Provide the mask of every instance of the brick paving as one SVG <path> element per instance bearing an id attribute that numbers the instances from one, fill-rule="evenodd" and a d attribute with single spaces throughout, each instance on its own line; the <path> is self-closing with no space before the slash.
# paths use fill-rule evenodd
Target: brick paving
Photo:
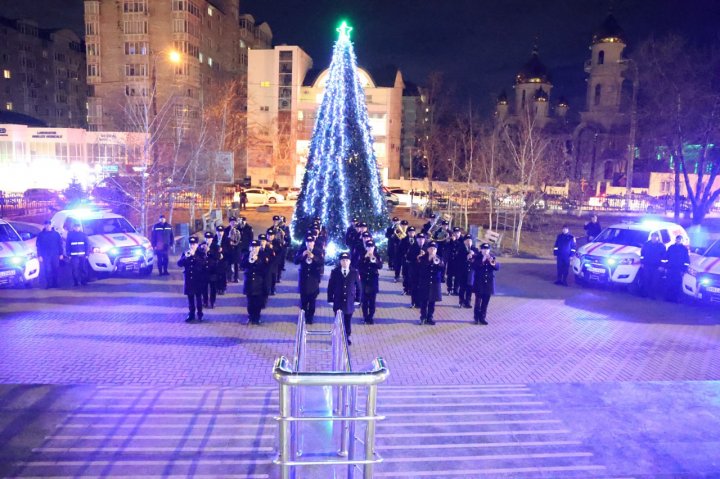
<path id="1" fill-rule="evenodd" d="M 672 304 L 635 297 L 623 291 L 553 286 L 554 265 L 546 260 L 505 259 L 498 275 L 498 293 L 490 303 L 489 326 L 474 326 L 471 310 L 456 308 L 456 297 L 445 297 L 436 309 L 437 326 L 417 326 L 418 311 L 407 308 L 408 298 L 400 294 L 400 285 L 392 282 L 389 271 L 383 271 L 375 326 L 360 324 L 358 312 L 353 329 L 352 363 L 360 369 L 377 356 L 385 357 L 392 371 L 389 385 L 407 385 L 709 380 L 720 379 L 720 355 L 715 354 L 720 334 L 720 308 L 689 304 Z M 175 269 L 170 277 L 128 277 L 101 279 L 81 289 L 31 290 L 0 290 L 0 382 L 32 384 L 120 384 L 170 386 L 206 385 L 219 386 L 273 385 L 270 370 L 275 357 L 292 353 L 298 300 L 295 267 L 288 264 L 286 277 L 269 303 L 262 327 L 247 326 L 241 284 L 231 284 L 215 310 L 207 311 L 205 324 L 186 324 L 180 272 Z M 318 316 L 328 322 L 332 315 L 320 294 Z"/>

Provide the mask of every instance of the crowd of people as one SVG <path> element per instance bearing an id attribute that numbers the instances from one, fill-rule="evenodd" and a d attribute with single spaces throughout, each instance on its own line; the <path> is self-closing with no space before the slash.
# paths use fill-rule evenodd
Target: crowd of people
<path id="1" fill-rule="evenodd" d="M 458 296 L 458 308 L 472 308 L 471 299 L 475 293 L 474 320 L 475 324 L 487 324 L 487 310 L 494 288 L 495 272 L 500 268 L 497 259 L 490 252 L 490 245 L 485 243 L 476 248 L 472 237 L 464 234 L 460 228 L 450 228 L 448 222 L 432 216 L 418 234 L 406 221 L 395 218 L 385 232 L 387 243 L 387 258 L 381 256 L 366 223 L 355 218 L 345 234 L 345 250 L 339 254 L 327 282 L 327 299 L 336 314 L 342 312 L 348 341 L 351 345 L 352 317 L 359 305 L 365 324 L 375 324 L 376 300 L 379 289 L 379 272 L 386 262 L 396 281 L 402 280 L 403 292 L 409 299 L 408 307 L 419 309 L 419 325 L 434 325 L 435 304 L 443 299 L 443 285 L 447 296 Z M 307 325 L 314 322 L 317 301 L 326 264 L 327 232 L 317 218 L 305 235 L 303 243 L 289 256 L 290 232 L 283 216 L 273 216 L 273 226 L 253 240 L 253 230 L 244 217 L 231 218 L 227 227 L 217 226 L 215 233 L 206 232 L 204 238 L 190 237 L 190 250 L 181 255 L 177 264 L 184 269 L 184 292 L 188 299 L 188 322 L 203 321 L 203 308 L 213 308 L 218 295 L 224 294 L 228 282 L 238 282 L 241 270 L 244 274 L 243 293 L 246 297 L 249 324 L 261 323 L 261 314 L 281 277 L 289 259 L 298 267 L 299 307 L 303 310 Z"/>

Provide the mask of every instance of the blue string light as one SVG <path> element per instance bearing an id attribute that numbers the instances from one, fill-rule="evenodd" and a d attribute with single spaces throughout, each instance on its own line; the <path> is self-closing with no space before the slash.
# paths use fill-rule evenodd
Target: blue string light
<path id="1" fill-rule="evenodd" d="M 381 231 L 388 223 L 387 207 L 382 189 L 382 181 L 375 154 L 364 92 L 358 72 L 356 58 L 350 36 L 352 29 L 344 21 L 337 30 L 339 35 L 335 44 L 322 99 L 310 143 L 306 168 L 299 197 L 292 221 L 292 230 L 295 241 L 301 241 L 317 216 L 328 231 L 328 250 L 340 251 L 340 245 L 344 244 L 344 236 L 352 217 L 357 217 L 366 222 L 372 231 Z"/>

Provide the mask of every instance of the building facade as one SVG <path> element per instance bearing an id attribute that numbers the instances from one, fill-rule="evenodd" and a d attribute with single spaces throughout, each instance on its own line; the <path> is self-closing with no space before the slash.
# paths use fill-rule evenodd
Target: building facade
<path id="1" fill-rule="evenodd" d="M 85 59 L 83 41 L 72 31 L 67 29 L 51 30 L 39 28 L 36 22 L 28 20 L 12 20 L 0 17 L 0 70 L 0 108 L 33 117 L 52 127 L 84 127 L 86 123 L 86 103 L 87 89 L 85 77 Z"/>
<path id="2" fill-rule="evenodd" d="M 286 187 L 300 186 L 304 174 L 310 142 L 316 118 L 322 99 L 329 70 L 312 70 L 312 60 L 301 48 L 294 46 L 277 46 L 272 50 L 251 50 L 249 60 L 248 93 L 248 145 L 247 154 L 248 174 L 255 185 L 268 186 L 275 184 Z M 365 94 L 377 162 L 383 180 L 400 177 L 400 166 L 403 82 L 401 72 L 395 71 L 379 85 L 366 70 L 359 68 L 358 72 Z"/>
<path id="3" fill-rule="evenodd" d="M 84 0 L 85 15 L 87 66 L 87 80 L 90 86 L 88 126 L 91 131 L 140 131 L 144 125 L 138 125 L 137 117 L 161 118 L 164 124 L 190 131 L 199 125 L 203 107 L 211 104 L 223 85 L 232 80 L 245 81 L 248 61 L 248 48 L 269 48 L 273 34 L 267 24 L 257 26 L 252 16 L 240 14 L 238 0 Z"/>
<path id="4" fill-rule="evenodd" d="M 46 188 L 61 190 L 67 187 L 74 178 L 85 186 L 90 186 L 107 176 L 119 174 L 132 174 L 134 166 L 142 165 L 143 148 L 146 136 L 139 133 L 115 132 L 93 132 L 77 128 L 29 127 L 24 125 L 0 124 L 0 174 L 0 190 L 7 193 L 22 192 L 29 188 Z"/>

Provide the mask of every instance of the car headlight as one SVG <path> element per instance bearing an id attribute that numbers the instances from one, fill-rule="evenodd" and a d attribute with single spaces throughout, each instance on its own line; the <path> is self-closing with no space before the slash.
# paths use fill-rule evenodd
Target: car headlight
<path id="1" fill-rule="evenodd" d="M 618 262 L 618 260 L 614 258 L 611 257 L 606 260 L 606 263 L 610 266 L 615 266 Z"/>
<path id="2" fill-rule="evenodd" d="M 708 278 L 706 277 L 702 277 L 704 278 L 699 279 L 699 284 L 705 286 L 707 286 L 711 284 L 711 280 Z"/>
<path id="3" fill-rule="evenodd" d="M 14 265 L 19 265 L 23 263 L 24 263 L 27 258 L 28 257 L 22 256 L 14 256 L 10 258 L 10 263 Z"/>

